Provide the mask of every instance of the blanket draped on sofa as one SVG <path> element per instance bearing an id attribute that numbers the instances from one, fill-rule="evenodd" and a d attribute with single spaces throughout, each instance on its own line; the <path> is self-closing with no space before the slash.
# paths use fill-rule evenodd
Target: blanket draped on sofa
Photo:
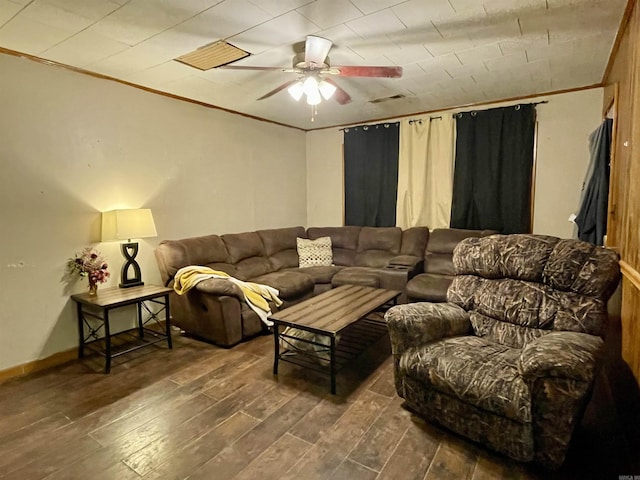
<path id="1" fill-rule="evenodd" d="M 277 307 L 283 304 L 282 300 L 278 297 L 279 291 L 272 287 L 265 285 L 252 282 L 246 282 L 235 278 L 222 271 L 217 271 L 208 267 L 192 265 L 181 268 L 178 270 L 174 278 L 174 291 L 180 295 L 184 295 L 192 288 L 202 281 L 213 278 L 220 278 L 228 280 L 238 286 L 241 290 L 247 304 L 260 318 L 266 325 L 271 326 L 274 324 L 267 318 L 272 314 L 268 301 L 272 301 Z"/>

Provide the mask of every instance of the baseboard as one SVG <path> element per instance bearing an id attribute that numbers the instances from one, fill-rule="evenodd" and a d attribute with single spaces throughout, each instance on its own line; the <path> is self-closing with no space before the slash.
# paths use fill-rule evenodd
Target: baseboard
<path id="1" fill-rule="evenodd" d="M 0 371 L 0 383 L 16 377 L 18 377 L 56 366 L 78 358 L 78 349 L 77 347 L 57 353 L 45 358 L 36 360 L 4 370 Z"/>

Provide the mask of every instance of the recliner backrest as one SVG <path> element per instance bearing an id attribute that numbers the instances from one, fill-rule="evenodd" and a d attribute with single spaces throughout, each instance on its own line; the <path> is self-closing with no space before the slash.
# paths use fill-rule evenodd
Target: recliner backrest
<path id="1" fill-rule="evenodd" d="M 598 335 L 603 333 L 607 317 L 606 302 L 615 289 L 619 280 L 618 254 L 610 250 L 577 240 L 568 240 L 542 235 L 516 234 L 464 239 L 454 250 L 453 259 L 456 275 L 447 293 L 447 300 L 469 310 L 474 333 L 502 344 L 520 348 L 531 340 L 554 330 L 566 330 Z"/>
<path id="2" fill-rule="evenodd" d="M 402 238 L 402 230 L 398 227 L 362 227 L 358 238 L 357 253 L 355 259 L 355 265 L 359 266 L 379 268 L 384 267 L 389 261 L 392 258 L 400 253 Z"/>

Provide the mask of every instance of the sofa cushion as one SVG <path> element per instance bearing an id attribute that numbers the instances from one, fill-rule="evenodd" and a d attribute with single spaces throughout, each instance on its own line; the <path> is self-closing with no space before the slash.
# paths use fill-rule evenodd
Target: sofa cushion
<path id="1" fill-rule="evenodd" d="M 331 284 L 335 287 L 346 284 L 353 285 L 366 286 L 376 288 L 380 288 L 380 282 L 378 270 L 377 268 L 360 267 L 345 267 L 333 276 Z"/>
<path id="2" fill-rule="evenodd" d="M 390 227 L 386 228 L 380 227 L 362 227 L 358 241 L 358 247 L 354 266 L 373 267 L 382 268 L 394 257 L 400 253 L 400 249 L 402 237 L 402 229 L 395 227 Z"/>
<path id="3" fill-rule="evenodd" d="M 229 258 L 236 268 L 238 278 L 244 280 L 269 273 L 274 270 L 267 256 L 260 236 L 255 232 L 246 232 L 248 233 L 230 234 L 222 235 L 221 237 L 229 254 Z"/>
<path id="4" fill-rule="evenodd" d="M 455 271 L 451 253 L 438 253 L 426 252 L 424 269 L 425 273 L 440 274 L 440 275 L 455 276 Z"/>
<path id="5" fill-rule="evenodd" d="M 291 270 L 300 272 L 310 276 L 315 284 L 331 284 L 332 278 L 341 270 L 347 267 L 333 266 L 313 266 L 309 267 L 292 269 Z"/>
<path id="6" fill-rule="evenodd" d="M 320 237 L 329 236 L 332 242 L 333 258 L 334 265 L 349 266 L 355 265 L 355 258 L 357 251 L 359 233 L 362 227 L 354 226 L 344 226 L 342 227 L 312 227 L 307 229 L 307 235 L 309 239 L 316 239 Z"/>
<path id="7" fill-rule="evenodd" d="M 430 233 L 428 227 L 412 227 L 402 232 L 401 251 L 399 252 L 403 255 L 410 255 L 416 257 L 423 257 L 428 241 Z"/>
<path id="8" fill-rule="evenodd" d="M 207 266 L 216 270 L 222 270 L 231 275 L 235 275 L 235 269 L 230 263 L 229 254 L 221 238 L 217 234 L 190 238 L 178 240 L 166 240 L 161 242 L 155 250 L 155 254 L 164 283 L 168 285 L 180 268 L 191 265 L 198 265 Z"/>
<path id="9" fill-rule="evenodd" d="M 333 262 L 333 258 L 331 238 L 327 236 L 328 237 L 321 237 L 313 240 L 301 238 L 296 238 L 298 259 L 298 266 L 302 268 L 316 266 L 331 266 Z"/>
<path id="10" fill-rule="evenodd" d="M 311 277 L 302 273 L 293 271 L 277 271 L 249 279 L 252 282 L 263 284 L 276 288 L 279 292 L 279 297 L 284 300 L 301 297 L 314 291 L 314 283 Z"/>
<path id="11" fill-rule="evenodd" d="M 271 263 L 274 271 L 298 266 L 298 257 L 296 239 L 299 237 L 306 237 L 306 233 L 304 227 L 293 227 L 291 228 L 286 228 L 262 230 L 256 231 L 263 243 L 266 255 Z"/>
<path id="12" fill-rule="evenodd" d="M 464 336 L 450 338 L 423 346 L 408 349 L 401 357 L 400 366 L 411 377 L 438 390 L 484 410 L 524 423 L 531 422 L 531 395 L 527 385 L 519 374 L 517 366 L 521 350 L 493 343 L 477 337 Z"/>
<path id="13" fill-rule="evenodd" d="M 432 302 L 447 302 L 447 290 L 454 277 L 440 275 L 436 275 L 428 273 L 424 273 L 416 276 L 408 281 L 406 288 L 407 296 L 412 299 L 422 300 Z"/>

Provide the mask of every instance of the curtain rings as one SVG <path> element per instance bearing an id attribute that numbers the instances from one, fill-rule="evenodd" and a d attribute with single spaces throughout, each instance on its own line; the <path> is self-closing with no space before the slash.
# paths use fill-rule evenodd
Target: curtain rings
<path id="1" fill-rule="evenodd" d="M 520 110 L 521 106 L 522 105 L 518 104 L 515 106 L 515 110 L 517 111 Z"/>
<path id="2" fill-rule="evenodd" d="M 472 111 L 471 114 L 472 118 L 473 117 L 477 116 L 477 112 L 476 111 Z"/>

